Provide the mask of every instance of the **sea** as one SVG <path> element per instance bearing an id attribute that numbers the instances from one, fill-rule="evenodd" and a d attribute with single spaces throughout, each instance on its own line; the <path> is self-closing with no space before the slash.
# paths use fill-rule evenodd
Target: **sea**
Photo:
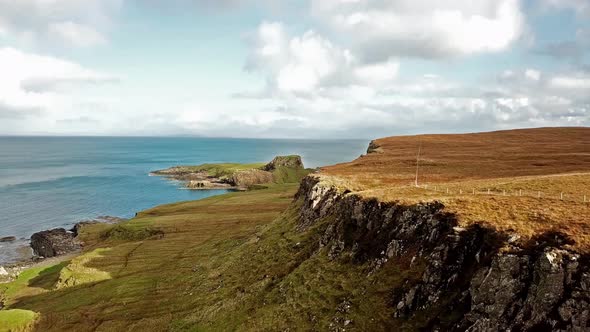
<path id="1" fill-rule="evenodd" d="M 136 212 L 159 205 L 179 201 L 196 200 L 227 192 L 223 190 L 187 190 L 182 188 L 182 183 L 150 175 L 151 171 L 178 165 L 195 165 L 205 163 L 238 162 L 245 163 L 270 161 L 276 155 L 300 154 L 306 167 L 313 168 L 353 160 L 366 151 L 368 140 L 298 140 L 206 138 L 182 137 L 0 137 L 0 237 L 15 236 L 17 241 L 0 242 L 0 265 L 19 261 L 31 251 L 28 247 L 29 237 L 35 232 L 60 227 L 69 228 L 79 221 L 95 219 L 100 216 L 133 217 Z"/>

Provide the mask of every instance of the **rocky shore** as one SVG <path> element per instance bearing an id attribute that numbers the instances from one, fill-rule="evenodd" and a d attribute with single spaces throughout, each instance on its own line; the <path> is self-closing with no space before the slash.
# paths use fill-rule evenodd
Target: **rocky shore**
<path id="1" fill-rule="evenodd" d="M 82 227 L 93 224 L 102 223 L 109 223 L 113 224 L 122 222 L 126 220 L 122 218 L 109 216 L 100 216 L 94 219 L 81 221 L 75 224 L 71 229 L 59 228 L 37 232 L 31 236 L 29 246 L 24 246 L 18 249 L 22 251 L 22 259 L 18 261 L 0 266 L 0 283 L 4 283 L 12 281 L 23 271 L 39 263 L 51 258 L 57 258 L 77 253 L 83 248 L 84 244 L 78 237 L 79 232 Z M 3 237 L 4 241 L 0 242 L 11 242 L 16 241 L 16 237 L 12 236 Z"/>

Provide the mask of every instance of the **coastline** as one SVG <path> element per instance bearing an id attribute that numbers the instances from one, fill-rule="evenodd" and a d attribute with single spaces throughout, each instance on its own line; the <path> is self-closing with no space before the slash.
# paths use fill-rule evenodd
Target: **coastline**
<path id="1" fill-rule="evenodd" d="M 32 242 L 32 238 L 37 234 L 45 233 L 57 230 L 55 229 L 43 230 L 32 234 L 28 239 L 22 238 L 8 243 L 17 245 L 11 251 L 16 253 L 15 258 L 9 261 L 0 263 L 0 267 L 5 271 L 0 270 L 0 284 L 11 282 L 18 278 L 20 273 L 28 269 L 36 267 L 43 266 L 45 262 L 50 265 L 64 261 L 77 256 L 83 251 L 84 244 L 81 240 L 77 239 L 77 233 L 80 228 L 85 225 L 96 224 L 109 224 L 113 225 L 129 220 L 127 219 L 110 216 L 99 216 L 92 220 L 85 220 L 78 222 L 71 228 L 67 229 L 67 232 L 72 235 L 72 240 L 79 245 L 78 249 L 50 257 L 44 257 L 35 254 Z M 55 245 L 53 242 L 51 245 Z"/>

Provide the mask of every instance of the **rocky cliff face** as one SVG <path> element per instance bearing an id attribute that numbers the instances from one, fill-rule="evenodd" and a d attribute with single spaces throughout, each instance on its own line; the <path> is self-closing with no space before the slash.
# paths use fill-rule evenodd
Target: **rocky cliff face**
<path id="1" fill-rule="evenodd" d="M 516 237 L 477 225 L 466 228 L 458 227 L 455 216 L 445 212 L 443 204 L 436 201 L 408 206 L 365 199 L 322 183 L 317 177 L 310 176 L 304 179 L 297 196 L 302 202 L 298 227 L 305 230 L 322 218 L 331 218 L 331 222 L 321 238 L 320 245 L 327 248 L 331 259 L 346 254 L 356 263 L 371 262 L 375 270 L 389 260 L 404 257 L 414 263 L 420 261 L 426 266 L 417 282 L 408 280 L 403 286 L 392 289 L 389 301 L 394 308 L 394 318 L 411 321 L 417 317 L 427 317 L 429 330 L 484 331 L 589 331 L 590 324 L 590 257 L 562 248 L 569 240 L 559 233 L 543 234 L 525 243 L 515 241 Z"/>

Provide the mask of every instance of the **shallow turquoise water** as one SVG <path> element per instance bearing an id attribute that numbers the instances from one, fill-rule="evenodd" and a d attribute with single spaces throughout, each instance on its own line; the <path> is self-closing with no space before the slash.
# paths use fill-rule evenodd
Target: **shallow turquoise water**
<path id="1" fill-rule="evenodd" d="M 0 265 L 15 258 L 15 246 L 24 244 L 33 232 L 58 227 L 68 227 L 81 220 L 94 218 L 101 215 L 131 217 L 138 211 L 160 204 L 186 200 L 193 200 L 224 193 L 220 190 L 204 191 L 179 190 L 180 184 L 157 177 L 148 176 L 150 171 L 181 164 L 199 164 L 209 162 L 258 162 L 271 160 L 275 155 L 298 154 L 302 156 L 306 167 L 314 167 L 352 160 L 365 151 L 368 142 L 364 140 L 265 140 L 243 139 L 175 138 L 144 138 L 0 137 L 0 236 L 16 236 L 21 240 L 11 244 L 0 243 Z"/>

